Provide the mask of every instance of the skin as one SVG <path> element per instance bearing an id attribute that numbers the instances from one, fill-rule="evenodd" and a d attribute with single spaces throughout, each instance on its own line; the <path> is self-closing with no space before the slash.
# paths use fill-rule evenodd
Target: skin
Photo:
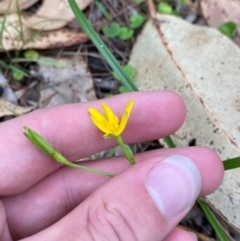
<path id="1" fill-rule="evenodd" d="M 223 167 L 220 159 L 216 153 L 209 149 L 202 147 L 193 147 L 169 149 L 161 149 L 139 154 L 135 156 L 137 164 L 131 168 L 125 158 L 117 157 L 82 163 L 87 166 L 117 174 L 114 178 L 98 175 L 62 166 L 45 155 L 29 142 L 23 134 L 23 126 L 27 126 L 35 130 L 43 136 L 60 152 L 69 160 L 74 161 L 97 152 L 108 149 L 116 145 L 116 140 L 112 139 L 103 140 L 103 135 L 92 123 L 87 110 L 90 106 L 101 110 L 100 105 L 103 101 L 98 101 L 58 106 L 35 111 L 31 113 L 0 124 L 0 151 L 1 155 L 0 170 L 0 233 L 1 241 L 18 240 L 32 241 L 49 240 L 81 240 L 85 241 L 102 240 L 127 240 L 140 241 L 144 240 L 161 241 L 195 240 L 193 234 L 175 227 L 183 217 L 182 213 L 173 220 L 165 219 L 149 196 L 144 185 L 145 172 L 171 155 L 182 155 L 191 159 L 199 169 L 202 179 L 202 186 L 200 195 L 206 195 L 216 190 L 221 183 L 223 176 Z M 123 94 L 103 100 L 120 117 L 126 104 L 130 99 L 134 99 L 135 103 L 127 126 L 122 136 L 125 143 L 133 143 L 154 140 L 172 134 L 183 125 L 186 114 L 186 109 L 183 101 L 176 93 L 165 91 L 154 91 Z"/>

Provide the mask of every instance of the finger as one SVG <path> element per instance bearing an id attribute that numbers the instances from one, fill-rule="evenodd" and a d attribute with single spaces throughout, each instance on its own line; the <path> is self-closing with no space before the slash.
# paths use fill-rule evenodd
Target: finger
<path id="1" fill-rule="evenodd" d="M 165 237 L 163 241 L 184 241 L 182 240 L 187 241 L 196 241 L 198 240 L 196 235 L 194 233 L 190 232 L 187 231 L 177 227 L 175 228 L 174 228 L 166 238 Z"/>
<path id="2" fill-rule="evenodd" d="M 12 241 L 8 228 L 6 220 L 6 215 L 3 203 L 0 200 L 0 240 L 7 241 Z"/>
<path id="3" fill-rule="evenodd" d="M 46 228 L 54 223 L 64 216 L 84 200 L 93 192 L 110 179 L 105 177 L 65 167 L 58 170 L 33 187 L 28 190 L 24 193 L 14 197 L 3 198 L 6 209 L 9 224 L 12 236 L 16 239 L 22 238 L 33 234 Z M 209 149 L 201 147 L 193 147 L 189 148 L 163 149 L 143 153 L 136 155 L 136 161 L 140 162 L 149 158 L 160 157 L 166 157 L 172 155 L 180 155 L 185 156 L 193 160 L 201 172 L 203 184 L 200 195 L 205 195 L 215 190 L 222 181 L 223 171 L 222 163 L 217 155 Z M 119 173 L 130 166 L 122 156 L 118 158 L 111 158 L 88 163 L 92 167 L 100 169 L 106 169 L 111 172 Z"/>
<path id="4" fill-rule="evenodd" d="M 88 113 L 88 107 L 94 107 L 99 109 L 103 100 L 91 102 L 59 106 L 36 111 L 27 115 L 5 122 L 0 125 L 1 138 L 0 143 L 1 162 L 0 165 L 0 195 L 9 195 L 18 193 L 25 190 L 48 174 L 57 169 L 59 165 L 49 158 L 30 143 L 23 134 L 23 126 L 28 126 L 38 132 L 43 136 L 58 150 L 69 159 L 73 161 L 116 145 L 116 141 L 113 139 L 103 140 L 103 135 L 93 124 Z M 125 132 L 123 136 L 125 141 L 131 143 L 144 141 L 159 138 L 170 134 L 177 130 L 183 123 L 186 113 L 185 106 L 181 98 L 173 92 L 161 91 L 147 92 L 131 93 L 120 95 L 104 100 L 119 116 L 122 114 L 125 106 L 130 99 L 134 99 L 135 103 Z"/>
<path id="5" fill-rule="evenodd" d="M 110 236 L 112 240 L 135 240 L 142 241 L 149 240 L 156 241 L 164 239 L 187 213 L 191 208 L 202 189 L 207 189 L 204 185 L 203 179 L 213 180 L 211 175 L 207 176 L 199 169 L 194 160 L 178 155 L 168 156 L 170 157 L 155 156 L 139 163 L 113 178 L 98 189 L 71 212 L 55 224 L 39 233 L 31 237 L 26 239 L 26 241 L 37 240 L 45 240 L 47 237 L 54 241 L 59 239 L 66 240 L 108 240 Z M 212 169 L 211 174 L 215 173 L 216 169 Z M 203 159 L 208 163 L 213 161 Z M 221 169 L 219 175 L 223 173 Z"/>

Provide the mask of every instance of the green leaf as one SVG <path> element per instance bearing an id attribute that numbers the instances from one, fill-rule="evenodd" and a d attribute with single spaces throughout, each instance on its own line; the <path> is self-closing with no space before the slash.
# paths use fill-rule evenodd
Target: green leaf
<path id="1" fill-rule="evenodd" d="M 133 29 L 139 28 L 145 21 L 145 17 L 143 15 L 139 14 L 134 14 L 136 15 L 132 15 L 130 18 L 130 25 L 129 27 Z"/>
<path id="2" fill-rule="evenodd" d="M 126 40 L 131 38 L 133 36 L 134 32 L 133 30 L 127 27 L 121 27 L 121 30 L 118 36 L 118 38 L 122 40 Z"/>
<path id="3" fill-rule="evenodd" d="M 167 14 L 171 14 L 173 13 L 173 9 L 172 6 L 165 2 L 160 2 L 158 5 L 158 12 L 160 13 Z"/>
<path id="4" fill-rule="evenodd" d="M 221 33 L 225 35 L 231 39 L 234 39 L 235 36 L 237 31 L 237 26 L 234 22 L 228 21 L 230 22 L 226 22 L 219 26 L 218 28 Z"/>
<path id="5" fill-rule="evenodd" d="M 129 89 L 122 85 L 118 88 L 119 93 L 125 93 L 130 92 Z"/>
<path id="6" fill-rule="evenodd" d="M 233 158 L 228 160 L 223 161 L 224 169 L 224 170 L 228 170 L 238 168 L 240 167 L 240 157 L 235 157 L 237 158 Z"/>
<path id="7" fill-rule="evenodd" d="M 128 76 L 132 79 L 133 79 L 136 73 L 136 71 L 134 67 L 132 65 L 128 64 L 124 66 L 123 69 Z M 120 79 L 116 72 L 113 72 L 113 74 L 114 78 L 118 80 Z"/>
<path id="8" fill-rule="evenodd" d="M 120 25 L 116 22 L 113 22 L 109 25 L 104 26 L 102 30 L 105 36 L 108 37 L 115 37 L 119 35 L 121 31 L 121 29 Z"/>
<path id="9" fill-rule="evenodd" d="M 16 69 L 12 72 L 12 74 L 13 78 L 18 81 L 24 80 L 22 79 L 26 76 L 25 73 L 20 70 Z"/>
<path id="10" fill-rule="evenodd" d="M 28 50 L 24 51 L 24 57 L 29 60 L 35 60 L 39 59 L 40 55 L 39 52 L 38 52 L 35 50 Z"/>

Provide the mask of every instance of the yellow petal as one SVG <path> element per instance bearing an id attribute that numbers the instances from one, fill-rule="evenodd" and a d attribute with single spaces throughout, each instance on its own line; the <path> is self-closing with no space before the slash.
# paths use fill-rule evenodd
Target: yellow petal
<path id="1" fill-rule="evenodd" d="M 94 119 L 91 117 L 93 122 L 96 126 L 96 127 L 102 131 L 104 133 L 109 133 L 109 131 L 107 127 L 106 126 L 106 125 L 101 124 L 103 123 L 98 122 Z"/>
<path id="2" fill-rule="evenodd" d="M 88 110 L 92 118 L 93 118 L 99 122 L 103 122 L 103 124 L 106 120 L 106 117 L 104 115 L 94 108 L 89 108 Z"/>
<path id="3" fill-rule="evenodd" d="M 109 132 L 107 123 L 107 119 L 97 110 L 93 108 L 89 108 L 88 110 L 91 116 L 91 118 L 93 122 L 102 132 L 107 133 Z"/>
<path id="4" fill-rule="evenodd" d="M 129 118 L 134 102 L 134 100 L 133 100 L 129 101 L 129 102 L 126 107 L 123 114 L 119 127 L 118 134 L 119 136 L 122 133 L 125 128 Z"/>
<path id="5" fill-rule="evenodd" d="M 106 115 L 106 117 L 110 124 L 113 120 L 115 123 L 116 119 L 119 123 L 119 121 L 118 117 L 114 114 L 110 108 L 110 107 L 103 103 L 102 104 L 102 108 L 103 108 Z"/>

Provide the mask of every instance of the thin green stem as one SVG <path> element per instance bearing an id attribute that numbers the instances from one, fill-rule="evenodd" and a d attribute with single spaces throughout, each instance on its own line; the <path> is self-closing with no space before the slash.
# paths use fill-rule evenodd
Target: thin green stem
<path id="1" fill-rule="evenodd" d="M 114 177 L 115 175 L 111 173 L 99 170 L 92 168 L 87 167 L 73 163 L 69 161 L 51 145 L 48 141 L 35 131 L 25 126 L 24 129 L 24 134 L 36 147 L 42 151 L 47 155 L 51 157 L 56 161 L 64 165 L 75 168 L 94 173 L 111 177 Z"/>
<path id="2" fill-rule="evenodd" d="M 95 169 L 73 163 L 69 161 L 63 156 L 60 153 L 56 152 L 55 154 L 51 156 L 53 159 L 69 167 L 76 168 L 74 169 L 79 169 L 85 171 L 97 174 L 106 176 L 113 177 L 115 176 L 115 174 L 107 172 L 100 170 Z"/>
<path id="3" fill-rule="evenodd" d="M 120 135 L 115 137 L 117 138 L 116 139 L 118 143 L 123 151 L 124 152 L 125 147 L 124 149 L 124 144 L 122 139 Z"/>

